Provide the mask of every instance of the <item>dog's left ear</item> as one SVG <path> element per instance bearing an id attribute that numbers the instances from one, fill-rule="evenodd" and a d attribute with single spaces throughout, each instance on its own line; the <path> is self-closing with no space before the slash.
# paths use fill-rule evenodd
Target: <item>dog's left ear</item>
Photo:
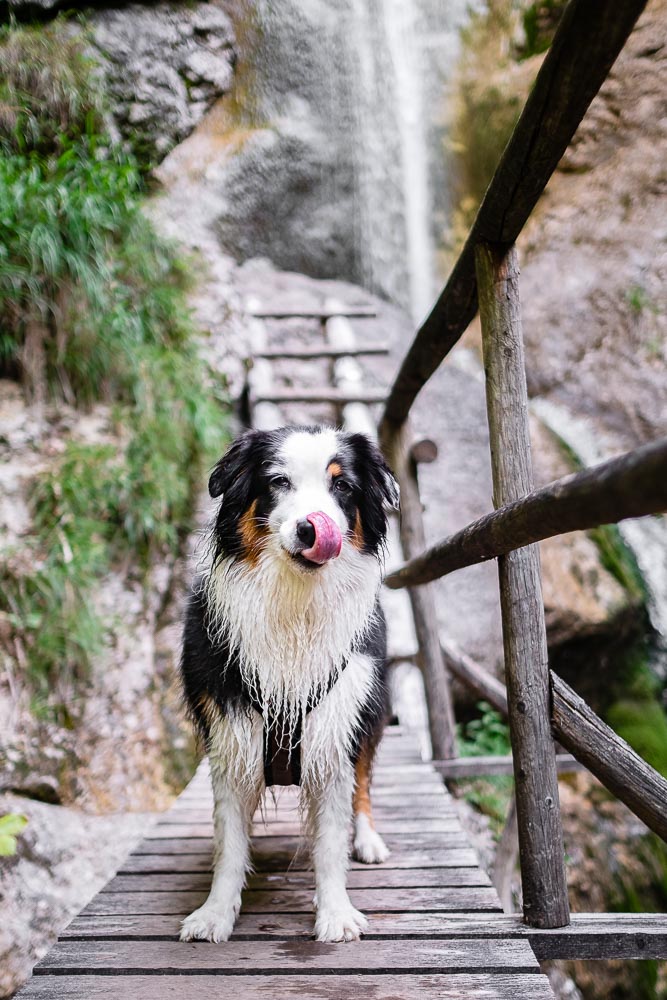
<path id="1" fill-rule="evenodd" d="M 234 485 L 239 483 L 242 478 L 250 470 L 248 461 L 251 453 L 262 433 L 258 431 L 248 431 L 235 440 L 214 468 L 210 476 L 208 485 L 210 497 L 216 498 L 228 492 Z"/>
<path id="2" fill-rule="evenodd" d="M 381 458 L 382 464 L 381 469 L 381 473 L 383 480 L 383 494 L 386 505 L 393 510 L 399 510 L 400 504 L 400 487 L 393 473 L 387 464 Z"/>
<path id="3" fill-rule="evenodd" d="M 350 439 L 362 460 L 373 487 L 379 490 L 384 506 L 393 510 L 398 510 L 400 502 L 400 490 L 399 485 L 393 473 L 387 464 L 378 446 L 368 437 L 364 434 L 354 434 Z"/>

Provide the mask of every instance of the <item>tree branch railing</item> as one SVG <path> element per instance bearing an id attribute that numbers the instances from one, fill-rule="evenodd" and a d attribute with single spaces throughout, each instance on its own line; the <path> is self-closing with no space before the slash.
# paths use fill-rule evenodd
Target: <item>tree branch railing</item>
<path id="1" fill-rule="evenodd" d="M 644 0 L 570 0 L 522 113 L 495 172 L 468 237 L 444 289 L 409 348 L 390 391 L 379 427 L 379 440 L 389 461 L 395 461 L 404 490 L 403 510 L 411 529 L 403 546 L 407 564 L 386 579 L 390 588 L 411 587 L 412 604 L 421 608 L 421 632 L 429 638 L 425 654 L 420 640 L 420 660 L 430 684 L 450 671 L 503 704 L 510 719 L 525 923 L 538 928 L 557 928 L 569 923 L 554 743 L 554 737 L 661 836 L 667 840 L 667 782 L 601 721 L 565 683 L 549 672 L 537 541 L 541 538 L 664 510 L 667 490 L 667 441 L 660 441 L 589 470 L 561 479 L 539 490 L 533 490 L 515 241 L 646 4 Z M 474 318 L 479 306 L 481 320 L 487 407 L 496 511 L 416 556 L 414 543 L 424 535 L 416 463 L 401 460 L 409 450 L 408 414 L 417 395 Z M 445 671 L 441 669 L 434 599 L 415 604 L 418 587 L 460 567 L 498 557 L 507 692 L 498 693 L 498 681 L 474 679 L 476 667 L 470 659 L 444 649 Z"/>
<path id="2" fill-rule="evenodd" d="M 667 508 L 667 436 L 601 464 L 561 478 L 474 521 L 458 532 L 433 545 L 385 578 L 385 583 L 391 590 L 417 586 L 442 577 L 456 570 L 501 556 L 513 550 L 550 537 L 576 530 L 583 530 L 632 518 L 664 512 Z"/>

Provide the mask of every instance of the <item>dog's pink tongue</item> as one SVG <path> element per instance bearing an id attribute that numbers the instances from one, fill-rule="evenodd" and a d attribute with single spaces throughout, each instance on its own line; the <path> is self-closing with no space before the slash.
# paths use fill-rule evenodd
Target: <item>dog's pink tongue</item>
<path id="1" fill-rule="evenodd" d="M 334 521 L 327 515 L 321 511 L 308 514 L 307 519 L 315 530 L 315 542 L 310 548 L 301 551 L 301 555 L 307 559 L 318 564 L 322 564 L 329 560 L 337 557 L 340 553 L 342 545 L 342 536 L 340 530 Z"/>

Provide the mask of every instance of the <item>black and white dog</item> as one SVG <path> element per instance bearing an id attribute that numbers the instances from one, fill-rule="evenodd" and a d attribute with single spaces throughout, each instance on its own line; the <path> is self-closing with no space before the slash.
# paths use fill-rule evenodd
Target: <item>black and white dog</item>
<path id="1" fill-rule="evenodd" d="M 356 940 L 368 925 L 365 917 L 352 906 L 346 890 L 350 821 L 354 818 L 354 853 L 363 863 L 383 863 L 389 853 L 373 825 L 369 791 L 372 762 L 387 714 L 385 621 L 378 602 L 388 509 L 398 507 L 398 486 L 377 447 L 367 437 L 320 427 L 297 427 L 247 433 L 235 441 L 214 469 L 209 482 L 210 496 L 222 499 L 212 531 L 211 568 L 192 590 L 184 632 L 182 675 L 187 704 L 207 747 L 214 794 L 215 866 L 208 900 L 183 921 L 181 939 L 225 940 L 230 936 L 241 905 L 241 894 L 250 865 L 249 834 L 251 819 L 267 784 L 300 784 L 303 811 L 311 837 L 316 886 L 316 936 L 320 941 Z"/>

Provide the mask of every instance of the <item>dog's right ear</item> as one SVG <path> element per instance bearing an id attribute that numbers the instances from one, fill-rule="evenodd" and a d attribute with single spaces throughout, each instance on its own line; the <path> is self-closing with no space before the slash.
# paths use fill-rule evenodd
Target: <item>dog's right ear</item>
<path id="1" fill-rule="evenodd" d="M 245 474 L 250 473 L 249 460 L 250 454 L 262 432 L 256 431 L 248 431 L 235 440 L 214 468 L 210 476 L 208 486 L 210 497 L 216 498 L 228 492 L 235 484 L 239 484 Z"/>

